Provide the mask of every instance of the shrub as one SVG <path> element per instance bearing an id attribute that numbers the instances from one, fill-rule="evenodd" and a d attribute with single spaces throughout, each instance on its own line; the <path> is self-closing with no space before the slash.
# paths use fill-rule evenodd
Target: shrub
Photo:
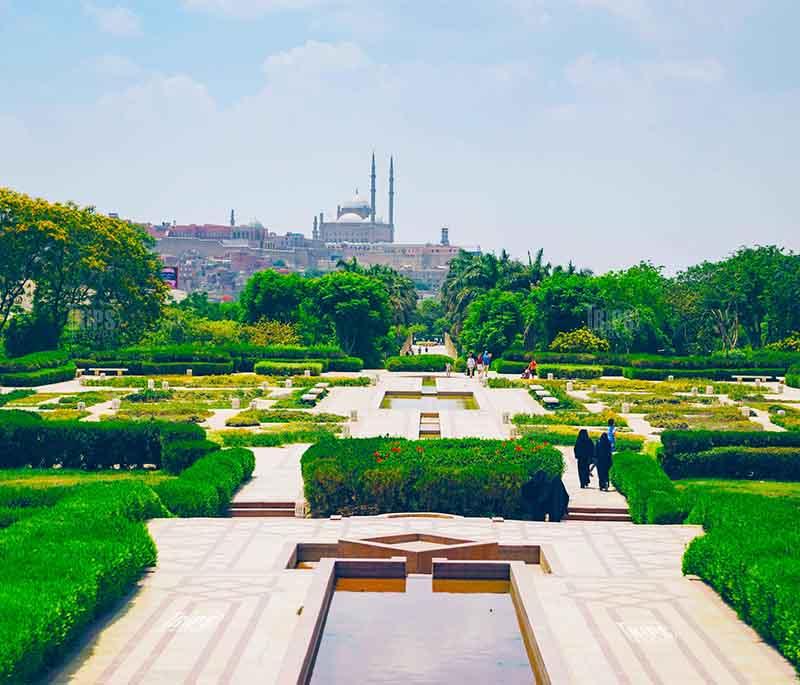
<path id="1" fill-rule="evenodd" d="M 578 427 L 560 425 L 540 426 L 534 426 L 520 425 L 520 433 L 535 440 L 549 443 L 553 445 L 568 446 L 573 446 L 576 440 L 579 429 Z M 623 451 L 629 450 L 634 451 L 640 451 L 643 447 L 646 439 L 642 436 L 634 434 L 617 432 L 615 440 L 617 449 Z M 599 430 L 588 430 L 590 437 L 596 440 L 603 431 Z"/>
<path id="2" fill-rule="evenodd" d="M 144 569 L 156 563 L 156 548 L 142 520 L 166 513 L 152 490 L 142 483 L 129 481 L 79 486 L 53 506 L 16 523 L 0 533 L 0 682 L 30 682 L 66 652 L 91 621 L 125 595 Z"/>
<path id="3" fill-rule="evenodd" d="M 611 482 L 627 499 L 631 517 L 635 523 L 680 523 L 684 517 L 680 495 L 672 482 L 655 460 L 646 455 L 629 452 L 621 452 L 613 455 L 613 464 L 610 474 Z"/>
<path id="4" fill-rule="evenodd" d="M 550 350 L 557 352 L 585 352 L 608 351 L 610 348 L 608 341 L 597 335 L 587 327 L 583 327 L 569 332 L 559 332 L 549 346 Z"/>
<path id="5" fill-rule="evenodd" d="M 537 372 L 540 377 L 547 377 L 549 373 L 553 373 L 555 379 L 593 379 L 600 378 L 603 374 L 603 367 L 591 365 L 587 366 L 559 365 L 538 365 Z"/>
<path id="6" fill-rule="evenodd" d="M 295 443 L 316 443 L 333 436 L 338 429 L 334 425 L 328 426 L 299 424 L 295 426 L 288 427 L 284 430 L 265 432 L 256 432 L 241 430 L 231 430 L 221 431 L 219 434 L 225 447 L 273 447 Z"/>
<path id="7" fill-rule="evenodd" d="M 785 379 L 786 385 L 797 388 L 800 387 L 800 365 L 796 365 L 788 369 Z"/>
<path id="8" fill-rule="evenodd" d="M 386 359 L 385 366 L 386 370 L 399 372 L 408 371 L 442 372 L 446 369 L 446 364 L 450 363 L 455 370 L 455 362 L 452 358 L 445 355 L 429 354 L 406 356 L 391 356 Z"/>
<path id="9" fill-rule="evenodd" d="M 767 344 L 766 349 L 778 351 L 793 352 L 800 353 L 800 331 L 795 331 L 782 340 Z"/>
<path id="10" fill-rule="evenodd" d="M 744 447 L 793 447 L 800 448 L 800 434 L 795 432 L 741 431 L 664 431 L 661 435 L 663 447 L 662 465 L 669 472 L 671 458 L 678 454 L 693 453 L 706 451 L 716 447 L 727 447 L 731 446 Z"/>
<path id="11" fill-rule="evenodd" d="M 675 378 L 690 378 L 720 380 L 731 380 L 734 375 L 751 375 L 774 376 L 783 375 L 784 371 L 780 368 L 733 368 L 729 369 L 715 368 L 690 369 L 670 368 L 660 369 L 652 368 L 624 367 L 623 374 L 626 378 L 644 380 L 666 380 L 671 375 Z"/>
<path id="12" fill-rule="evenodd" d="M 63 351 L 48 351 L 44 352 L 38 352 L 10 359 L 0 359 L 0 374 L 16 373 L 38 371 L 44 369 L 54 368 L 63 366 L 69 362 L 69 356 L 67 352 Z"/>
<path id="13" fill-rule="evenodd" d="M 356 357 L 342 357 L 342 358 L 329 359 L 328 368 L 329 371 L 349 372 L 357 372 L 362 370 L 364 366 L 363 360 Z"/>
<path id="14" fill-rule="evenodd" d="M 752 625 L 767 642 L 774 644 L 795 667 L 800 667 L 800 599 L 796 591 L 800 583 L 800 533 L 796 524 L 800 516 L 800 507 L 796 500 L 765 497 L 751 494 L 711 492 L 698 496 L 686 522 L 704 525 L 706 534 L 693 540 L 689 545 L 683 559 L 683 573 L 697 575 L 712 586 L 737 612 L 742 619 Z"/>
<path id="15" fill-rule="evenodd" d="M 559 452 L 554 448 L 530 439 L 515 441 L 460 439 L 411 441 L 385 438 L 339 439 L 331 438 L 312 446 L 304 454 L 301 462 L 307 500 L 314 515 L 323 516 L 333 513 L 376 513 L 388 511 L 439 511 L 478 516 L 493 514 L 514 518 L 532 517 L 521 498 L 521 486 L 537 474 L 541 474 L 540 494 L 545 499 L 562 475 L 563 461 Z M 544 517 L 544 509 L 538 515 Z"/>
<path id="16" fill-rule="evenodd" d="M 751 447 L 734 446 L 730 447 L 717 447 L 709 450 L 692 453 L 673 454 L 668 458 L 662 458 L 662 466 L 669 476 L 674 479 L 711 477 L 718 478 L 768 480 L 800 481 L 800 447 Z"/>
<path id="17" fill-rule="evenodd" d="M 75 378 L 76 372 L 76 367 L 74 363 L 69 362 L 64 365 L 50 368 L 44 368 L 37 370 L 9 373 L 0 373 L 0 385 L 12 387 L 31 387 L 61 382 Z"/>
<path id="18" fill-rule="evenodd" d="M 304 374 L 305 370 L 310 370 L 312 376 L 318 376 L 322 373 L 323 367 L 320 362 L 304 362 L 300 363 L 296 362 L 276 361 L 262 361 L 255 364 L 254 369 L 255 373 L 261 375 L 284 376 L 291 376 L 297 374 Z"/>
<path id="19" fill-rule="evenodd" d="M 252 451 L 242 448 L 214 451 L 201 458 L 183 472 L 178 478 L 161 482 L 154 488 L 164 504 L 171 512 L 184 517 L 215 516 L 223 513 L 235 491 L 242 483 L 251 477 L 255 464 L 255 459 Z"/>
<path id="20" fill-rule="evenodd" d="M 178 440 L 172 441 L 164 446 L 161 462 L 161 468 L 165 471 L 172 474 L 178 474 L 206 455 L 218 449 L 218 445 L 208 440 Z"/>
<path id="21" fill-rule="evenodd" d="M 202 439 L 204 432 L 201 428 L 191 425 L 179 425 L 157 422 L 138 423 L 115 420 L 91 423 L 75 421 L 43 421 L 31 412 L 3 411 L 0 415 L 0 468 L 17 468 L 21 467 L 46 468 L 56 466 L 89 470 L 114 467 L 127 468 L 143 468 L 147 465 L 160 466 L 164 446 L 175 440 L 188 439 Z"/>
<path id="22" fill-rule="evenodd" d="M 169 400 L 175 392 L 171 390 L 157 390 L 148 388 L 125 396 L 125 402 L 144 402 L 146 403 L 165 400 Z"/>
<path id="23" fill-rule="evenodd" d="M 262 423 L 291 423 L 295 422 L 306 423 L 340 423 L 346 421 L 346 417 L 337 414 L 325 413 L 312 413 L 303 411 L 281 410 L 262 410 L 254 409 L 243 411 L 227 420 L 225 425 L 234 427 L 251 426 L 256 426 Z"/>
<path id="24" fill-rule="evenodd" d="M 511 374 L 520 375 L 528 366 L 528 362 L 520 361 L 512 361 L 504 359 L 497 359 L 492 361 L 491 368 L 499 374 Z"/>

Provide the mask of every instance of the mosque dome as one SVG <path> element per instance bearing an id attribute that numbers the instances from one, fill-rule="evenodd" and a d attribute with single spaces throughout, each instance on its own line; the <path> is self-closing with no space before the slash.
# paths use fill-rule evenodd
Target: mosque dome
<path id="1" fill-rule="evenodd" d="M 344 223 L 359 223 L 367 220 L 360 215 L 353 212 L 343 212 L 339 217 L 337 221 Z"/>

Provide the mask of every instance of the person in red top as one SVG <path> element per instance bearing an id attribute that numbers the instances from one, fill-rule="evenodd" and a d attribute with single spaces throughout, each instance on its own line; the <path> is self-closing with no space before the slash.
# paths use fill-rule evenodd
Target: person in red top
<path id="1" fill-rule="evenodd" d="M 522 378 L 527 379 L 534 378 L 536 375 L 536 371 L 537 365 L 536 361 L 532 359 L 529 364 L 525 369 L 522 374 Z"/>

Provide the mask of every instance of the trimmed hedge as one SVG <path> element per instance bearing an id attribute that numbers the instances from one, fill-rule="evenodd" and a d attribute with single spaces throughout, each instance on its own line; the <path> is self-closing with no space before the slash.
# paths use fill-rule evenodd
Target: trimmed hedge
<path id="1" fill-rule="evenodd" d="M 12 387 L 31 387 L 61 382 L 74 379 L 76 375 L 76 365 L 72 362 L 68 362 L 64 365 L 50 368 L 42 368 L 37 370 L 7 373 L 0 373 L 0 385 Z"/>
<path id="2" fill-rule="evenodd" d="M 796 432 L 742 431 L 700 431 L 671 430 L 662 432 L 661 439 L 664 449 L 662 455 L 662 465 L 669 474 L 672 459 L 675 455 L 707 451 L 717 447 L 793 447 L 800 448 L 800 433 Z"/>
<path id="3" fill-rule="evenodd" d="M 45 421 L 31 412 L 4 412 L 0 413 L 0 468 L 49 468 L 55 466 L 92 470 L 119 466 L 124 469 L 143 468 L 149 464 L 161 467 L 164 447 L 174 441 L 189 440 L 203 440 L 205 433 L 202 428 L 192 424 L 174 424 L 162 422 L 142 422 L 108 421 L 91 423 L 75 421 Z"/>
<path id="4" fill-rule="evenodd" d="M 681 498 L 673 483 L 656 461 L 649 456 L 631 452 L 622 452 L 614 455 L 610 478 L 616 489 L 626 497 L 633 522 L 654 524 L 681 523 L 685 516 Z"/>
<path id="5" fill-rule="evenodd" d="M 676 378 L 696 378 L 716 380 L 731 380 L 734 375 L 757 375 L 776 376 L 783 375 L 785 369 L 779 368 L 738 368 L 726 369 L 716 368 L 694 369 L 666 368 L 667 369 L 627 367 L 623 368 L 623 376 L 629 379 L 646 380 L 667 380 L 670 375 Z"/>
<path id="6" fill-rule="evenodd" d="M 800 447 L 751 447 L 734 446 L 730 447 L 717 447 L 709 450 L 692 453 L 675 454 L 662 460 L 662 465 L 667 474 L 673 479 L 694 478 L 716 478 L 800 481 Z"/>
<path id="7" fill-rule="evenodd" d="M 456 361 L 447 355 L 427 354 L 423 355 L 395 356 L 388 357 L 385 362 L 385 368 L 390 371 L 402 372 L 407 371 L 416 371 L 441 372 L 445 371 L 446 364 L 450 363 L 455 371 Z"/>
<path id="8" fill-rule="evenodd" d="M 154 488 L 161 500 L 170 511 L 182 517 L 203 517 L 218 516 L 224 512 L 237 488 L 252 475 L 255 465 L 255 459 L 252 451 L 241 448 L 214 451 L 202 457 L 175 479 L 161 482 Z"/>
<path id="9" fill-rule="evenodd" d="M 800 668 L 800 594 L 796 591 L 800 585 L 800 530 L 797 523 L 800 518 L 800 504 L 795 500 L 739 493 L 709 492 L 698 497 L 686 522 L 704 525 L 706 535 L 693 539 L 683 557 L 683 573 L 697 575 L 714 588 L 737 612 L 741 619 L 747 622 L 768 642 L 774 645 L 796 668 Z"/>
<path id="10" fill-rule="evenodd" d="M 555 511 L 558 504 L 546 501 L 560 481 L 564 466 L 560 451 L 531 439 L 516 441 L 470 439 L 446 439 L 411 441 L 385 438 L 343 439 L 332 438 L 311 446 L 304 454 L 301 461 L 306 498 L 314 516 L 326 516 L 334 513 L 369 514 L 395 511 L 440 511 L 472 516 L 500 515 L 510 518 L 544 518 L 545 511 Z M 538 490 L 543 502 L 541 509 L 533 513 L 527 509 L 520 494 L 522 486 L 535 476 L 541 480 Z"/>
<path id="11" fill-rule="evenodd" d="M 528 366 L 528 362 L 502 359 L 494 359 L 491 364 L 491 369 L 501 374 L 511 374 L 520 375 Z"/>
<path id="12" fill-rule="evenodd" d="M 168 473 L 175 474 L 180 473 L 208 454 L 220 448 L 216 443 L 204 439 L 196 440 L 174 440 L 165 445 L 162 451 L 161 468 Z"/>
<path id="13" fill-rule="evenodd" d="M 8 393 L 0 394 L 0 407 L 4 406 L 10 402 L 37 394 L 32 390 L 22 389 L 24 390 L 14 390 Z"/>
<path id="14" fill-rule="evenodd" d="M 128 481 L 79 486 L 55 505 L 17 522 L 0 532 L 0 682 L 33 682 L 47 668 L 61 658 L 95 618 L 125 596 L 145 568 L 156 564 L 156 548 L 143 523 L 144 519 L 167 514 L 155 493 L 142 482 Z"/>
<path id="15" fill-rule="evenodd" d="M 29 372 L 52 368 L 61 367 L 65 365 L 69 362 L 69 356 L 67 352 L 63 351 L 45 351 L 30 354 L 14 358 L 6 358 L 0 359 L 0 374 Z"/>
<path id="16" fill-rule="evenodd" d="M 304 375 L 305 370 L 310 370 L 312 376 L 319 376 L 323 370 L 323 365 L 319 362 L 300 362 L 274 361 L 261 361 L 255 364 L 254 369 L 255 373 L 260 375 L 283 376 L 289 376 L 297 374 Z"/>
<path id="17" fill-rule="evenodd" d="M 363 370 L 364 364 L 362 359 L 355 357 L 344 357 L 340 358 L 333 358 L 328 361 L 328 371 L 349 372 L 357 372 Z"/>
<path id="18" fill-rule="evenodd" d="M 785 381 L 788 386 L 797 388 L 800 387 L 800 365 L 796 365 L 788 369 L 786 376 Z"/>
<path id="19" fill-rule="evenodd" d="M 547 378 L 548 373 L 553 373 L 555 379 L 593 379 L 600 378 L 603 374 L 603 367 L 590 365 L 585 366 L 563 365 L 539 365 L 537 368 L 537 374 L 541 377 Z"/>
<path id="20" fill-rule="evenodd" d="M 579 427 L 559 425 L 543 426 L 534 426 L 520 425 L 519 430 L 525 436 L 535 440 L 554 445 L 567 446 L 573 446 L 576 441 Z M 639 451 L 643 448 L 645 440 L 642 436 L 625 433 L 617 431 L 615 435 L 615 443 L 618 450 L 626 450 Z M 591 439 L 597 439 L 604 430 L 588 430 Z"/>

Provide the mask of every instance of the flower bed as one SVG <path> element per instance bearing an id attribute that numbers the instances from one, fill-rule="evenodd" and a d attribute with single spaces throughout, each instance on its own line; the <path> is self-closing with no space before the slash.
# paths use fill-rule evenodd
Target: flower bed
<path id="1" fill-rule="evenodd" d="M 470 439 L 446 439 L 414 441 L 384 438 L 328 439 L 310 447 L 301 458 L 306 497 L 314 516 L 326 516 L 334 513 L 365 514 L 398 511 L 437 511 L 473 516 L 498 515 L 511 518 L 532 518 L 521 497 L 521 486 L 536 475 L 541 473 L 541 494 L 544 499 L 563 474 L 563 461 L 559 452 L 547 443 L 532 439 L 513 441 Z"/>
<path id="2" fill-rule="evenodd" d="M 291 423 L 295 422 L 306 423 L 340 423 L 346 421 L 346 417 L 337 414 L 325 413 L 315 413 L 287 410 L 273 410 L 249 409 L 229 418 L 226 422 L 226 426 L 237 427 L 255 426 L 265 423 Z"/>

